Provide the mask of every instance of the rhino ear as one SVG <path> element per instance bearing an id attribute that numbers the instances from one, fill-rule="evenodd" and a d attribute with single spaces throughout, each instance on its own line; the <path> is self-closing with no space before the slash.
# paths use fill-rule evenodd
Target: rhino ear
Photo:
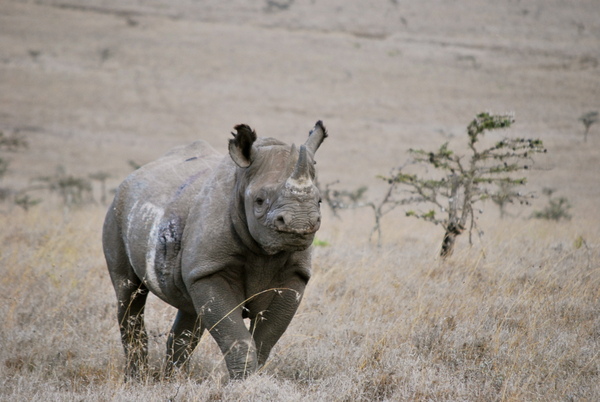
<path id="1" fill-rule="evenodd" d="M 246 168 L 252 163 L 252 146 L 257 138 L 256 132 L 247 125 L 241 124 L 235 126 L 236 133 L 231 134 L 235 137 L 229 140 L 229 152 L 232 159 L 239 167 Z"/>
<path id="2" fill-rule="evenodd" d="M 324 139 L 328 137 L 327 131 L 321 120 L 316 122 L 316 123 L 313 129 L 309 133 L 309 137 L 305 144 L 308 151 L 313 155 L 320 146 Z"/>

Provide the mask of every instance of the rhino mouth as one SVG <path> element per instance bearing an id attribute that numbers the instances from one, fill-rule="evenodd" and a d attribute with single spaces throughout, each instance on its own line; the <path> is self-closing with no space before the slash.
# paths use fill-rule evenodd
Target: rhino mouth
<path id="1" fill-rule="evenodd" d="M 318 227 L 298 229 L 287 228 L 285 229 L 279 229 L 275 227 L 275 231 L 279 234 L 283 235 L 284 236 L 289 236 L 301 238 L 312 236 L 317 232 L 318 228 Z"/>
<path id="2" fill-rule="evenodd" d="M 275 253 L 281 251 L 301 251 L 305 250 L 311 246 L 315 236 L 315 232 L 308 233 L 284 232 L 278 231 L 277 233 L 278 241 L 270 247 L 264 247 L 268 252 Z"/>
<path id="3" fill-rule="evenodd" d="M 277 233 L 277 241 L 264 243 L 260 246 L 269 254 L 276 254 L 283 251 L 291 252 L 292 251 L 304 251 L 312 245 L 315 236 L 314 233 L 309 234 L 287 233 Z"/>

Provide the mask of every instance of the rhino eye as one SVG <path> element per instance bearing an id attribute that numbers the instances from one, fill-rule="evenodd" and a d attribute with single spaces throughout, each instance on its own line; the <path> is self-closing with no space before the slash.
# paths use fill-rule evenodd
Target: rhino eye
<path id="1" fill-rule="evenodd" d="M 257 205 L 258 206 L 262 206 L 264 203 L 264 199 L 259 197 L 260 198 L 256 198 L 255 202 Z"/>

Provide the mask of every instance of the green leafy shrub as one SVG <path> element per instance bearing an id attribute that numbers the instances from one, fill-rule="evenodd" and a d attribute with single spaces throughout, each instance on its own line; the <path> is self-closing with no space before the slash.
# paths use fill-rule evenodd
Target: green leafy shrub
<path id="1" fill-rule="evenodd" d="M 546 188 L 542 191 L 548 198 L 548 205 L 540 211 L 535 211 L 531 216 L 536 219 L 542 219 L 558 221 L 562 219 L 566 220 L 570 220 L 572 216 L 568 213 L 572 206 L 571 205 L 566 197 L 552 197 L 555 190 L 550 188 Z"/>

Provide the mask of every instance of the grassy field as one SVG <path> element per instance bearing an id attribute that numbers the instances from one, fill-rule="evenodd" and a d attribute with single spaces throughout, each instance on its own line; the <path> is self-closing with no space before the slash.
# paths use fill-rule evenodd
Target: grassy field
<path id="1" fill-rule="evenodd" d="M 404 245 L 387 243 L 381 249 L 347 233 L 354 219 L 331 221 L 320 235 L 330 245 L 314 249 L 314 274 L 298 314 L 261 372 L 245 382 L 226 383 L 224 364 L 212 338 L 205 336 L 195 353 L 189 374 L 168 382 L 151 380 L 139 385 L 122 383 L 123 359 L 115 316 L 115 299 L 102 259 L 99 236 L 104 208 L 91 206 L 64 214 L 63 210 L 39 207 L 28 213 L 18 210 L 2 215 L 1 296 L 0 400 L 289 400 L 597 400 L 600 396 L 600 246 L 589 239 L 598 238 L 598 227 L 530 220 L 508 220 L 496 225 L 484 242 L 470 248 L 463 244 L 447 262 L 436 259 L 436 249 L 441 233 L 408 223 L 394 234 L 405 237 Z M 164 345 L 175 311 L 152 297 L 146 317 L 150 335 L 151 366 L 158 372 L 163 364 Z"/>
<path id="2" fill-rule="evenodd" d="M 100 236 L 106 207 L 95 203 L 66 209 L 57 195 L 42 191 L 31 194 L 44 200 L 26 212 L 7 201 L 0 204 L 0 400 L 305 401 L 437 400 L 500 401 L 600 401 L 600 153 L 599 122 L 592 126 L 585 143 L 580 115 L 600 109 L 600 20 L 597 0 L 514 0 L 326 1 L 56 0 L 4 0 L 0 2 L 0 131 L 7 135 L 21 134 L 30 146 L 14 154 L 1 153 L 9 162 L 9 171 L 1 178 L 0 189 L 23 190 L 40 176 L 108 174 L 107 189 L 114 189 L 131 170 L 131 162 L 145 164 L 176 146 L 203 139 L 225 154 L 233 125 L 246 122 L 261 135 L 301 144 L 316 120 L 323 119 L 330 135 L 317 154 L 320 183 L 338 182 L 342 190 L 368 186 L 368 199 L 380 197 L 383 183 L 375 178 L 406 162 L 408 148 L 434 150 L 447 141 L 451 149 L 464 149 L 467 123 L 479 112 L 515 113 L 516 124 L 501 135 L 542 139 L 548 150 L 528 172 L 526 190 L 538 194 L 530 208 L 509 207 L 507 219 L 500 219 L 495 205 L 485 205 L 479 224 L 486 234 L 469 248 L 466 236 L 459 237 L 455 254 L 445 262 L 438 258 L 442 229 L 404 216 L 401 207 L 384 218 L 382 247 L 367 241 L 374 221 L 368 209 L 342 211 L 340 220 L 326 209 L 314 254 L 313 274 L 299 311 L 262 371 L 245 382 L 228 382 L 222 357 L 212 339 L 205 335 L 194 355 L 189 374 L 167 382 L 149 378 L 144 384 L 123 383 L 124 360 L 116 317 L 116 300 L 103 260 Z M 167 335 L 176 312 L 151 295 L 146 317 L 150 335 L 150 362 L 154 372 L 161 372 Z M 570 200 L 572 220 L 555 222 L 527 218 L 547 204 L 544 187 Z M 100 200 L 98 182 L 94 182 L 95 200 Z"/>

